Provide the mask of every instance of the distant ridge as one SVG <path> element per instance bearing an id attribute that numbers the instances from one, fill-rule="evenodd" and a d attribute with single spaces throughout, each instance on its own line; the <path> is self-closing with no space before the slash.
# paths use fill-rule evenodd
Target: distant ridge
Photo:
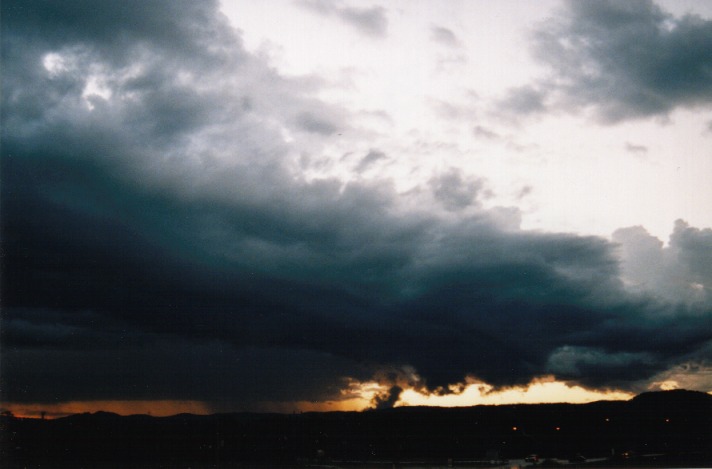
<path id="1" fill-rule="evenodd" d="M 683 402 L 687 404 L 703 404 L 712 402 L 712 395 L 704 392 L 681 389 L 648 392 L 644 392 L 632 398 L 630 402 L 657 404 L 663 404 L 673 401 L 678 403 Z"/>
<path id="2" fill-rule="evenodd" d="M 2 443 L 0 465 L 4 468 L 45 467 L 143 467 L 188 465 L 232 468 L 243 464 L 269 466 L 335 465 L 348 461 L 368 464 L 408 460 L 443 466 L 448 461 L 482 461 L 494 458 L 521 459 L 530 454 L 559 459 L 579 455 L 607 460 L 606 465 L 616 465 L 618 454 L 666 455 L 657 465 L 712 467 L 712 396 L 701 392 L 674 390 L 644 393 L 627 401 L 600 401 L 584 404 L 547 404 L 487 405 L 453 408 L 431 407 L 402 407 L 361 412 L 311 412 L 298 414 L 246 413 L 204 415 L 182 414 L 164 418 L 145 415 L 122 416 L 107 412 L 85 413 L 52 420 L 29 419 L 0 416 Z"/>
<path id="3" fill-rule="evenodd" d="M 446 407 L 422 405 L 414 406 L 403 406 L 380 409 L 366 409 L 362 411 L 312 411 L 299 413 L 300 415 L 309 414 L 345 414 L 367 412 L 401 412 L 411 410 L 426 410 L 450 412 L 487 407 L 502 408 L 513 407 L 562 406 L 583 406 L 601 403 L 621 403 L 625 402 L 650 405 L 712 405 L 712 395 L 706 392 L 681 389 L 650 391 L 641 393 L 631 398 L 627 401 L 613 400 L 602 400 L 585 403 L 572 403 L 558 402 L 531 404 L 527 403 L 503 404 L 479 404 L 471 406 Z M 244 416 L 289 415 L 275 412 L 256 412 L 248 411 L 213 414 L 201 414 L 183 413 L 167 416 L 155 417 L 148 414 L 141 414 L 121 415 L 113 412 L 101 411 L 79 413 L 61 417 L 55 420 L 70 418 L 89 418 L 112 419 L 131 417 L 166 418 L 199 418 L 240 415 Z"/>

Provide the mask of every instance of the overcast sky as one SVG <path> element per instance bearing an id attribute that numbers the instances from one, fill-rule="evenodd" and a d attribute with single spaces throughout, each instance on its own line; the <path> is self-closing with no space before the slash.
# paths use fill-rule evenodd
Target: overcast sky
<path id="1" fill-rule="evenodd" d="M 712 3 L 704 1 L 328 1 L 324 0 L 216 1 L 7 1 L 2 1 L 2 400 L 5 406 L 64 406 L 75 410 L 135 402 L 132 412 L 177 402 L 190 411 L 319 409 L 421 403 L 473 405 L 489 398 L 529 401 L 572 399 L 574 395 L 623 397 L 643 390 L 680 387 L 712 392 Z"/>

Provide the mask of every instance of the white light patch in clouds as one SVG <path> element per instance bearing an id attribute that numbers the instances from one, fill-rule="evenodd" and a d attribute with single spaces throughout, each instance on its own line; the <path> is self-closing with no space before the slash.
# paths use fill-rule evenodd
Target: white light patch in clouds
<path id="1" fill-rule="evenodd" d="M 318 75 L 334 87 L 324 92 L 324 97 L 353 110 L 382 110 L 392 116 L 395 129 L 402 139 L 413 129 L 424 131 L 435 126 L 426 98 L 436 98 L 458 101 L 466 88 L 475 88 L 480 92 L 495 93 L 503 86 L 515 83 L 530 76 L 532 64 L 525 49 L 525 38 L 513 31 L 530 23 L 533 17 L 543 17 L 543 6 L 523 7 L 521 3 L 494 6 L 477 3 L 453 4 L 438 4 L 430 2 L 390 2 L 385 5 L 389 25 L 387 37 L 381 38 L 368 37 L 352 29 L 347 29 L 331 17 L 317 15 L 293 2 L 246 2 L 224 0 L 221 9 L 241 31 L 248 49 L 265 52 L 280 72 L 289 75 Z M 468 50 L 460 62 L 431 39 L 432 23 L 453 29 Z M 453 63 L 461 63 L 444 70 L 438 64 L 449 59 Z M 365 6 L 357 2 L 353 6 Z"/>
<path id="2" fill-rule="evenodd" d="M 247 49 L 266 54 L 280 73 L 293 76 L 310 75 L 322 80 L 321 98 L 351 111 L 357 127 L 368 133 L 368 142 L 363 143 L 363 134 L 341 136 L 338 142 L 328 138 L 324 146 L 330 150 L 325 156 L 335 159 L 349 152 L 365 152 L 373 145 L 394 156 L 399 163 L 378 175 L 394 178 L 399 189 L 406 191 L 428 180 L 434 171 L 441 171 L 452 166 L 465 167 L 472 166 L 470 159 L 472 122 L 467 117 L 455 122 L 441 119 L 432 107 L 436 101 L 453 108 L 483 106 L 480 95 L 495 95 L 504 86 L 513 85 L 533 75 L 534 66 L 526 51 L 526 38 L 515 31 L 531 24 L 532 18 L 544 17 L 544 6 L 524 7 L 520 2 L 494 6 L 476 3 L 389 2 L 385 7 L 389 33 L 383 38 L 365 36 L 350 28 L 345 28 L 332 17 L 315 14 L 293 2 L 245 2 L 224 0 L 221 9 L 242 33 Z M 462 44 L 462 50 L 451 51 L 432 39 L 433 24 L 452 31 Z M 388 119 L 372 120 L 373 112 L 384 114 Z M 479 173 L 479 168 L 472 167 L 469 172 Z"/>
<path id="3" fill-rule="evenodd" d="M 97 97 L 105 100 L 111 98 L 112 92 L 101 77 L 96 75 L 88 76 L 85 87 L 82 93 L 82 98 L 84 98 L 86 105 L 90 110 L 95 108 L 95 103 L 93 102 Z"/>
<path id="4" fill-rule="evenodd" d="M 101 71 L 99 66 L 95 65 L 90 67 L 91 72 L 88 76 L 84 77 L 84 88 L 81 94 L 84 103 L 89 110 L 95 109 L 95 101 L 97 98 L 107 100 L 111 98 L 113 93 L 107 83 L 107 78 Z M 79 68 L 77 63 L 81 60 L 72 52 L 50 52 L 42 57 L 42 64 L 50 79 L 57 79 L 66 74 L 78 73 Z"/>
<path id="5" fill-rule="evenodd" d="M 662 125 L 654 121 L 622 123 L 615 127 L 590 126 L 584 119 L 560 118 L 542 120 L 527 126 L 522 132 L 540 147 L 535 156 L 531 153 L 522 156 L 503 177 L 502 185 L 512 173 L 535 188 L 530 198 L 536 206 L 524 214 L 523 223 L 524 228 L 576 231 L 608 236 L 619 227 L 641 225 L 661 240 L 666 241 L 676 219 L 682 218 L 697 226 L 712 226 L 712 184 L 708 183 L 712 170 L 712 151 L 697 112 L 680 111 L 673 114 L 671 123 Z M 644 141 L 648 150 L 644 157 L 626 151 L 625 144 L 629 135 L 636 135 L 637 141 Z"/>
<path id="6" fill-rule="evenodd" d="M 42 62 L 44 67 L 52 78 L 57 76 L 63 72 L 67 70 L 67 66 L 65 58 L 61 55 L 53 52 L 54 53 L 49 53 L 43 57 Z"/>
<path id="7" fill-rule="evenodd" d="M 387 22 L 384 34 L 375 35 L 346 25 L 337 14 L 322 14 L 300 2 L 222 0 L 222 10 L 241 33 L 247 49 L 267 57 L 281 75 L 307 77 L 317 83 L 316 97 L 349 113 L 349 130 L 314 136 L 309 151 L 294 147 L 295 152 L 309 153 L 304 171 L 309 177 L 336 176 L 344 181 L 368 178 L 391 179 L 402 194 L 425 187 L 432 178 L 454 167 L 470 177 L 485 179 L 492 193 L 485 206 L 517 206 L 522 212 L 522 226 L 527 229 L 573 232 L 608 236 L 621 226 L 642 225 L 658 238 L 666 240 L 676 219 L 681 218 L 696 226 L 712 226 L 712 184 L 707 183 L 712 170 L 711 135 L 704 127 L 703 109 L 678 110 L 666 118 L 637 119 L 604 126 L 585 111 L 577 116 L 555 108 L 530 116 L 508 114 L 496 104 L 517 88 L 526 90 L 546 79 L 546 67 L 532 55 L 533 32 L 562 11 L 563 4 L 554 0 L 532 4 L 523 2 L 399 1 L 383 3 L 337 2 L 332 10 L 382 8 L 379 13 Z M 375 147 L 390 157 L 374 171 L 358 172 L 345 156 L 362 157 Z M 692 12 L 708 17 L 709 7 L 691 1 L 674 8 L 669 1 L 661 5 L 676 15 Z M 457 47 L 450 47 L 433 37 L 434 28 L 457 40 Z M 531 187 L 528 198 L 518 197 L 523 187 Z"/>

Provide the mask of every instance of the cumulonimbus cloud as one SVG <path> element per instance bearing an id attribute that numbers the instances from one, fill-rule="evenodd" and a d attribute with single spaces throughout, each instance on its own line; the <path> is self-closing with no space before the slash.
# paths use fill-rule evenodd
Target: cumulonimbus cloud
<path id="1" fill-rule="evenodd" d="M 682 361 L 702 360 L 709 349 L 709 295 L 691 303 L 680 300 L 678 289 L 662 299 L 622 282 L 618 245 L 597 237 L 522 231 L 516 208 L 482 208 L 482 181 L 466 179 L 456 171 L 435 178 L 426 190 L 447 209 L 444 214 L 428 205 L 409 209 L 387 179 L 308 179 L 295 171 L 295 160 L 320 137 L 332 139 L 335 126 L 348 125 L 348 115 L 316 99 L 313 86 L 282 76 L 243 48 L 239 37 L 218 14 L 216 3 L 194 2 L 110 3 L 109 13 L 82 3 L 6 2 L 2 6 L 3 50 L 2 206 L 3 272 L 3 398 L 9 401 L 55 401 L 85 399 L 192 399 L 243 407 L 260 400 L 323 399 L 337 397 L 346 377 L 366 381 L 386 369 L 413 368 L 420 377 L 419 388 L 445 389 L 471 375 L 499 386 L 528 383 L 533 377 L 552 372 L 587 385 L 627 385 L 661 372 Z M 711 278 L 703 260 L 709 232 L 678 224 L 675 233 L 676 262 L 685 267 L 688 284 L 709 294 Z M 639 279 L 639 258 L 631 251 L 622 273 Z M 618 242 L 645 235 L 623 231 Z M 651 242 L 644 249 L 662 249 Z"/>

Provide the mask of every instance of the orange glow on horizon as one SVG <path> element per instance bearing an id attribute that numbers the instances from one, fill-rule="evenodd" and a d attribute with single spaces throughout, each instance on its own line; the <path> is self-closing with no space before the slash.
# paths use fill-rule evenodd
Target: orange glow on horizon
<path id="1" fill-rule="evenodd" d="M 343 411 L 360 411 L 369 407 L 369 401 L 359 398 L 352 398 L 352 399 L 320 401 L 268 402 L 260 405 L 259 410 L 261 411 L 283 413 L 304 412 L 320 412 Z"/>
<path id="2" fill-rule="evenodd" d="M 14 416 L 22 418 L 41 418 L 44 412 L 47 419 L 57 418 L 75 414 L 92 413 L 102 411 L 115 413 L 121 415 L 129 415 L 142 414 L 163 417 L 182 413 L 201 414 L 208 414 L 212 413 L 211 409 L 205 402 L 189 400 L 103 400 L 101 401 L 72 401 L 56 403 L 3 403 L 2 408 L 11 412 Z"/>
<path id="3" fill-rule="evenodd" d="M 288 413 L 303 412 L 356 411 L 370 409 L 374 396 L 387 390 L 393 385 L 349 380 L 347 388 L 341 391 L 341 398 L 325 401 L 305 401 L 263 402 L 254 404 L 248 408 L 237 409 L 229 408 L 217 408 L 207 402 L 192 400 L 128 400 L 72 401 L 60 403 L 1 403 L 0 407 L 21 418 L 41 418 L 43 411 L 47 420 L 74 414 L 103 411 L 124 415 L 144 414 L 160 417 L 186 413 L 205 415 L 220 412 L 245 411 Z M 634 397 L 634 393 L 612 390 L 592 390 L 558 381 L 551 377 L 543 377 L 535 380 L 525 386 L 520 386 L 497 391 L 490 385 L 471 379 L 458 388 L 463 391 L 444 395 L 423 394 L 413 389 L 404 389 L 395 406 L 463 407 L 480 405 L 531 404 L 548 403 L 586 403 L 601 400 L 627 400 Z"/>
<path id="4" fill-rule="evenodd" d="M 101 412 L 110 412 L 125 416 L 142 414 L 163 417 L 186 413 L 198 415 L 207 415 L 215 413 L 247 410 L 261 412 L 291 413 L 298 412 L 359 411 L 367 408 L 369 401 L 358 398 L 350 398 L 341 400 L 323 401 L 263 402 L 255 405 L 248 409 L 217 409 L 206 402 L 190 400 L 113 400 L 91 401 L 73 401 L 58 403 L 2 403 L 1 407 L 3 411 L 9 411 L 17 418 L 41 418 L 54 419 L 76 414 Z"/>
<path id="5" fill-rule="evenodd" d="M 527 385 L 513 387 L 495 391 L 492 386 L 469 377 L 464 384 L 450 386 L 452 393 L 441 395 L 436 393 L 426 394 L 411 388 L 403 390 L 395 406 L 417 406 L 458 407 L 482 405 L 527 404 L 554 403 L 586 403 L 601 400 L 629 400 L 636 394 L 617 390 L 594 390 L 575 385 L 571 385 L 548 376 L 535 379 Z M 368 408 L 373 397 L 377 393 L 386 391 L 391 385 L 372 382 L 359 383 L 353 381 L 349 386 L 350 395 L 361 396 L 362 408 Z"/>

